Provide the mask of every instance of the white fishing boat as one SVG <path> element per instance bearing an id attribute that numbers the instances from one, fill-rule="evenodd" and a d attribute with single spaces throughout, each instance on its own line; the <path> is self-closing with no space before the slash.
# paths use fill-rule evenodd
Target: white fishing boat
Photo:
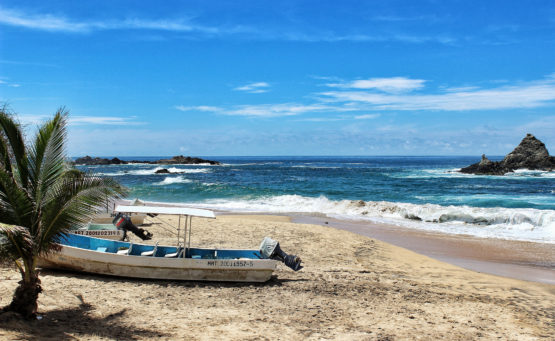
<path id="1" fill-rule="evenodd" d="M 198 217 L 215 219 L 213 211 L 179 207 L 133 206 L 117 206 L 115 211 L 122 213 L 167 214 L 180 216 L 177 228 L 177 244 L 173 246 L 150 245 L 103 239 L 69 233 L 60 243 L 60 251 L 41 258 L 39 262 L 40 267 L 72 270 L 98 274 L 128 277 L 156 279 L 212 281 L 252 282 L 263 282 L 269 280 L 279 261 L 283 261 L 289 267 L 296 271 L 302 268 L 300 258 L 283 252 L 278 243 L 270 238 L 266 237 L 258 250 L 220 249 L 191 248 L 191 227 L 192 217 Z"/>

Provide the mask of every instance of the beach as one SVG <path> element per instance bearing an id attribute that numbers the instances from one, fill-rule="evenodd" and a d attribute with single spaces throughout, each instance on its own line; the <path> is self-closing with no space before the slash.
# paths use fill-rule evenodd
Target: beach
<path id="1" fill-rule="evenodd" d="M 301 256 L 306 267 L 297 273 L 281 265 L 268 283 L 255 284 L 161 281 L 132 279 L 45 270 L 40 274 L 44 290 L 39 299 L 40 320 L 29 322 L 20 321 L 7 314 L 0 315 L 0 339 L 33 339 L 56 340 L 73 339 L 96 340 L 123 339 L 129 340 L 160 339 L 305 340 L 334 339 L 347 340 L 448 339 L 452 340 L 483 339 L 523 340 L 551 339 L 555 324 L 555 285 L 520 280 L 471 271 L 356 233 L 322 225 L 292 223 L 290 217 L 262 215 L 219 215 L 216 220 L 193 219 L 192 245 L 221 248 L 255 248 L 266 235 L 279 241 L 284 251 Z M 0 272 L 0 305 L 8 304 L 19 279 L 19 273 L 12 269 L 2 268 Z M 145 228 L 154 233 L 154 241 L 172 245 L 176 240 L 154 220 Z M 171 224 L 177 217 L 168 217 Z"/>

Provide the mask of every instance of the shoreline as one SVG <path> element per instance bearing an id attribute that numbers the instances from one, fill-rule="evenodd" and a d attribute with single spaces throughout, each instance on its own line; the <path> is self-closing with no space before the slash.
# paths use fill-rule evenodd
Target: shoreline
<path id="1" fill-rule="evenodd" d="M 280 216 L 288 217 L 292 223 L 319 225 L 344 230 L 375 239 L 430 257 L 434 259 L 480 273 L 484 273 L 516 279 L 555 285 L 555 244 L 491 238 L 485 238 L 461 234 L 452 234 L 420 229 L 410 228 L 387 224 L 381 224 L 372 222 L 343 220 L 322 216 L 293 213 L 253 212 L 232 211 L 212 209 L 217 215 Z M 205 208 L 201 206 L 179 203 L 167 203 L 146 201 L 144 202 L 164 206 L 179 206 Z"/>
<path id="2" fill-rule="evenodd" d="M 322 217 L 303 215 L 288 215 L 293 223 L 312 224 L 331 227 L 352 232 L 410 250 L 429 257 L 473 271 L 522 280 L 551 284 L 555 285 L 555 245 L 552 244 L 489 238 L 483 238 L 467 235 L 452 234 L 413 229 L 390 225 L 358 221 L 351 221 Z"/>

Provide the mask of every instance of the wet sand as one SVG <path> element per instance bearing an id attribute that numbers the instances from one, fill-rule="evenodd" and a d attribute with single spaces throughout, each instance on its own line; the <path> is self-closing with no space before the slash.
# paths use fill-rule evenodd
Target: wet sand
<path id="1" fill-rule="evenodd" d="M 524 280 L 555 284 L 555 245 L 530 242 L 480 238 L 466 235 L 456 235 L 404 228 L 392 225 L 379 224 L 331 219 L 327 218 L 310 216 L 292 216 L 292 222 L 325 225 L 345 230 L 393 244 L 430 257 L 475 271 Z"/>
<path id="2" fill-rule="evenodd" d="M 0 314 L 0 340 L 7 340 L 182 340 L 415 340 L 460 340 L 483 339 L 518 340 L 551 340 L 555 329 L 555 286 L 478 273 L 445 263 L 387 243 L 347 231 L 327 226 L 291 223 L 287 216 L 219 216 L 215 219 L 193 219 L 192 245 L 222 248 L 255 248 L 266 235 L 279 240 L 284 251 L 302 256 L 305 268 L 295 273 L 281 264 L 270 282 L 258 284 L 162 281 L 120 278 L 58 271 L 43 271 L 41 277 L 44 290 L 39 299 L 39 308 L 42 319 L 29 322 L 17 320 L 12 314 Z M 8 304 L 21 276 L 14 269 L 0 268 L 0 305 Z M 171 245 L 176 239 L 154 220 L 146 229 L 154 233 L 156 241 Z M 170 216 L 167 221 L 174 223 L 177 219 Z"/>

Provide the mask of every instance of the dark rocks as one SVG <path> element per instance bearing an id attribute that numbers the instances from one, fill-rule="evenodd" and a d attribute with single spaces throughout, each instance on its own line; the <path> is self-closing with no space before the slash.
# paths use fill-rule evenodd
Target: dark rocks
<path id="1" fill-rule="evenodd" d="M 193 157 L 185 157 L 181 155 L 179 156 L 175 156 L 170 159 L 163 159 L 155 161 L 141 161 L 137 160 L 129 161 L 124 161 L 117 158 L 110 159 L 86 156 L 79 158 L 74 161 L 74 164 L 81 165 L 101 165 L 124 164 L 132 163 L 155 164 L 201 164 L 220 165 L 220 162 Z"/>
<path id="2" fill-rule="evenodd" d="M 162 168 L 164 169 L 160 169 L 155 172 L 155 174 L 170 174 L 170 171 L 168 169 Z"/>
<path id="3" fill-rule="evenodd" d="M 121 160 L 117 158 L 109 159 L 103 158 L 99 158 L 97 157 L 93 158 L 89 156 L 87 156 L 76 159 L 74 163 L 76 164 L 85 165 L 100 165 L 121 164 L 125 164 L 126 162 Z"/>
<path id="4" fill-rule="evenodd" d="M 207 160 L 199 158 L 185 157 L 181 155 L 179 156 L 174 156 L 173 158 L 169 159 L 162 159 L 155 162 L 155 163 L 160 164 L 202 164 L 219 165 L 220 163 L 216 161 Z"/>
<path id="5" fill-rule="evenodd" d="M 555 170 L 555 157 L 550 156 L 545 144 L 536 138 L 532 134 L 528 134 L 518 146 L 501 161 L 493 162 L 488 159 L 483 154 L 480 162 L 461 169 L 461 173 L 488 175 L 502 175 L 520 169 L 540 170 L 551 171 Z"/>

